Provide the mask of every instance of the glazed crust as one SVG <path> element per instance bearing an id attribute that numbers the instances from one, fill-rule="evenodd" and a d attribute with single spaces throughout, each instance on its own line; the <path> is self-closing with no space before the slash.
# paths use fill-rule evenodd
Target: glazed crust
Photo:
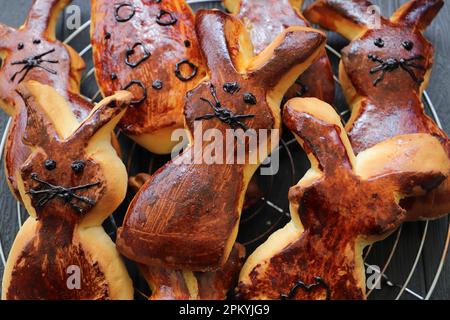
<path id="1" fill-rule="evenodd" d="M 69 102 L 52 88 L 36 82 L 27 82 L 18 86 L 18 92 L 23 99 L 27 110 L 27 118 L 24 143 L 34 151 L 22 166 L 18 187 L 30 217 L 24 227 L 20 229 L 8 259 L 3 282 L 3 299 L 131 299 L 133 292 L 131 282 L 124 266 L 111 240 L 101 228 L 101 224 L 122 201 L 126 191 L 126 170 L 111 145 L 111 133 L 133 97 L 127 92 L 121 92 L 99 103 L 80 125 L 71 111 Z M 79 269 L 81 287 L 76 290 L 68 285 L 72 266 Z M 114 176 L 104 174 L 113 171 Z"/>
<path id="2" fill-rule="evenodd" d="M 450 162 L 438 139 L 428 134 L 418 134 L 394 138 L 355 159 L 348 139 L 339 117 L 332 107 L 316 99 L 292 99 L 286 104 L 283 115 L 283 122 L 295 135 L 311 161 L 312 169 L 289 193 L 292 221 L 283 229 L 277 232 L 249 258 L 241 273 L 237 296 L 244 299 L 365 299 L 364 267 L 362 257 L 362 250 L 364 246 L 384 238 L 398 227 L 406 218 L 406 212 L 399 205 L 399 200 L 404 197 L 423 193 L 439 185 L 450 172 Z M 374 164 L 388 163 L 394 159 L 395 166 L 374 169 Z M 429 166 L 422 162 L 432 152 L 436 157 L 428 161 Z"/>
<path id="3" fill-rule="evenodd" d="M 382 17 L 379 22 L 382 27 L 374 29 L 366 12 L 372 3 L 366 1 L 339 1 L 319 0 L 304 12 L 308 18 L 324 27 L 341 33 L 352 41 L 342 52 L 340 71 L 340 79 L 348 102 L 352 110 L 352 116 L 346 127 L 354 150 L 357 154 L 387 139 L 400 135 L 414 133 L 428 133 L 438 137 L 450 156 L 450 142 L 447 136 L 425 113 L 421 98 L 423 91 L 427 87 L 433 62 L 433 48 L 423 35 L 423 31 L 438 13 L 443 4 L 443 0 L 415 0 L 407 3 L 396 11 L 390 19 Z M 422 197 L 405 200 L 402 205 L 409 210 L 409 220 L 437 218 L 450 213 L 450 182 L 446 181 L 437 189 Z"/>
<path id="4" fill-rule="evenodd" d="M 219 103 L 221 109 L 230 111 L 230 114 L 252 116 L 241 120 L 242 127 L 252 129 L 280 129 L 279 105 L 283 95 L 296 79 L 315 59 L 324 45 L 325 37 L 321 32 L 303 27 L 292 27 L 283 32 L 266 51 L 252 59 L 248 38 L 242 24 L 236 18 L 218 11 L 201 11 L 197 14 L 196 29 L 201 47 L 211 73 L 209 80 L 203 82 L 188 94 L 185 109 L 186 124 L 191 136 L 191 144 L 184 153 L 161 169 L 143 186 L 130 205 L 122 228 L 118 230 L 117 246 L 126 257 L 144 264 L 181 270 L 202 271 L 216 271 L 226 262 L 235 240 L 244 197 L 247 185 L 258 165 L 234 164 L 208 164 L 204 161 L 198 164 L 196 152 L 206 150 L 207 142 L 194 142 L 194 126 L 201 124 L 203 133 L 210 128 L 219 129 L 225 138 L 227 129 L 239 127 L 231 118 L 229 123 L 208 115 L 213 111 L 212 105 Z M 223 89 L 226 82 L 231 83 L 236 82 L 240 89 L 232 94 Z M 256 105 L 246 103 L 243 96 L 249 92 L 255 97 Z M 269 154 L 272 147 L 269 141 L 262 141 L 267 143 Z M 233 141 L 228 147 L 237 150 Z"/>
<path id="5" fill-rule="evenodd" d="M 75 95 L 79 90 L 79 86 L 84 63 L 80 56 L 71 48 L 55 39 L 55 25 L 61 11 L 71 1 L 67 0 L 36 0 L 30 10 L 27 20 L 23 26 L 17 30 L 7 26 L 0 24 L 0 36 L 2 40 L 0 44 L 0 57 L 3 61 L 0 71 L 0 105 L 13 119 L 8 135 L 5 150 L 5 168 L 9 186 L 16 198 L 20 199 L 16 178 L 20 167 L 28 157 L 30 153 L 29 149 L 22 142 L 22 136 L 25 128 L 26 116 L 26 111 L 22 101 L 16 91 L 18 84 L 24 81 L 32 79 L 51 86 L 71 101 L 71 108 L 75 115 L 81 120 L 90 112 L 90 105 Z M 36 67 L 27 66 L 24 61 L 34 57 L 44 55 L 40 58 L 36 58 Z"/>
<path id="6" fill-rule="evenodd" d="M 223 0 L 224 4 L 226 8 L 242 21 L 249 33 L 252 41 L 254 54 L 259 54 L 285 29 L 292 26 L 298 26 L 311 27 L 300 11 L 303 1 L 281 0 Z M 325 50 L 315 63 L 310 66 L 298 79 L 285 95 L 286 99 L 297 97 L 315 97 L 332 104 L 334 99 L 335 91 L 335 83 L 333 78 L 332 67 Z"/>
<path id="7" fill-rule="evenodd" d="M 162 268 L 141 265 L 141 270 L 149 285 L 152 290 L 152 294 L 149 300 L 225 300 L 230 289 L 234 288 L 237 283 L 238 275 L 244 261 L 245 255 L 245 248 L 236 242 L 228 260 L 222 269 L 218 271 L 201 273 L 202 272 L 189 272 L 175 271 Z"/>
<path id="8" fill-rule="evenodd" d="M 144 147 L 155 153 L 170 153 L 174 144 L 171 140 L 172 131 L 183 127 L 183 109 L 186 92 L 195 87 L 206 74 L 194 29 L 194 16 L 189 6 L 182 0 L 149 1 L 137 0 L 128 1 L 129 6 L 120 7 L 108 0 L 92 0 L 92 13 L 91 36 L 96 77 L 103 95 L 107 96 L 124 88 L 133 81 L 138 81 L 145 87 L 146 98 L 140 85 L 136 83 L 129 88 L 137 100 L 144 99 L 141 103 L 137 103 L 129 109 L 120 124 L 121 129 L 128 135 Z M 176 64 L 185 60 L 193 64 L 197 68 L 194 78 L 185 81 L 176 76 Z M 185 63 L 180 66 L 181 74 L 186 77 L 193 74 L 194 68 Z M 177 20 L 174 24 L 164 25 L 172 18 Z M 157 16 L 166 11 L 159 23 Z M 160 81 L 161 88 L 155 87 L 155 81 Z M 117 21 L 118 20 L 132 16 L 128 21 Z"/>

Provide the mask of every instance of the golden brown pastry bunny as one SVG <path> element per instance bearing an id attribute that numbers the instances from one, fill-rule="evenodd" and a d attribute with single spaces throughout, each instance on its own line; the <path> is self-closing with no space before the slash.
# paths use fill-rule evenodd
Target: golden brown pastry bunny
<path id="1" fill-rule="evenodd" d="M 280 128 L 280 103 L 285 92 L 322 51 L 326 39 L 323 33 L 306 27 L 292 27 L 285 30 L 262 52 L 254 57 L 252 53 L 251 42 L 243 25 L 238 19 L 224 13 L 215 11 L 198 11 L 196 21 L 196 32 L 210 72 L 209 78 L 188 93 L 184 111 L 191 140 L 190 146 L 178 157 L 163 167 L 143 186 L 130 205 L 122 227 L 118 231 L 117 244 L 120 251 L 129 258 L 143 264 L 182 270 L 201 271 L 214 271 L 225 265 L 236 238 L 245 192 L 249 181 L 260 164 L 278 143 L 278 136 L 268 133 L 265 138 L 260 132 Z M 219 152 L 216 159 L 209 164 L 202 155 L 211 153 L 211 142 L 202 139 L 204 133 L 210 132 L 214 129 L 221 134 L 224 148 L 230 150 L 231 158 L 225 160 L 224 152 Z M 250 145 L 247 140 L 223 139 L 227 134 L 250 131 L 259 141 L 259 150 L 247 147 L 244 161 L 239 164 L 239 159 L 230 159 L 238 152 L 237 145 Z M 259 155 L 254 164 L 246 160 L 250 152 L 256 154 L 258 150 Z"/>
<path id="2" fill-rule="evenodd" d="M 223 3 L 228 10 L 242 20 L 250 35 L 254 49 L 254 53 L 258 54 L 262 51 L 284 30 L 291 26 L 310 26 L 300 11 L 303 5 L 303 0 L 224 0 Z M 323 53 L 314 64 L 309 67 L 297 80 L 295 84 L 290 88 L 286 95 L 287 99 L 298 97 L 315 97 L 320 99 L 329 103 L 333 103 L 335 92 L 335 85 L 331 65 L 324 49 Z"/>
<path id="3" fill-rule="evenodd" d="M 170 153 L 176 141 L 171 141 L 172 132 L 176 129 L 183 128 L 183 109 L 186 93 L 200 82 L 206 74 L 194 29 L 194 16 L 189 6 L 182 0 L 147 1 L 139 0 L 122 1 L 118 0 L 91 0 L 92 12 L 91 37 L 96 77 L 103 95 L 107 96 L 120 89 L 129 89 L 135 96 L 133 105 L 119 124 L 124 133 L 151 152 L 162 154 Z"/>
<path id="4" fill-rule="evenodd" d="M 9 185 L 14 195 L 19 199 L 19 193 L 17 187 L 17 177 L 20 173 L 20 167 L 30 154 L 30 150 L 21 142 L 26 123 L 26 111 L 22 100 L 16 91 L 17 86 L 24 81 L 32 79 L 54 87 L 58 92 L 70 101 L 70 105 L 77 119 L 84 119 L 90 112 L 90 104 L 78 96 L 81 73 L 84 68 L 84 63 L 80 56 L 70 47 L 56 40 L 55 35 L 55 26 L 60 13 L 71 0 L 34 0 L 26 21 L 22 27 L 16 30 L 0 23 L 0 57 L 2 61 L 0 72 L 0 107 L 13 117 L 5 148 L 5 167 Z"/>
<path id="5" fill-rule="evenodd" d="M 112 241 L 100 225 L 119 205 L 125 197 L 127 174 L 124 166 L 111 145 L 111 134 L 133 96 L 127 92 L 121 92 L 100 102 L 80 125 L 71 111 L 68 101 L 51 87 L 32 81 L 18 85 L 18 92 L 23 98 L 28 114 L 24 141 L 33 151 L 22 167 L 18 188 L 30 216 L 18 233 L 7 261 L 2 286 L 2 299 L 133 299 L 133 287 L 124 265 Z"/>
<path id="6" fill-rule="evenodd" d="M 438 137 L 422 133 L 396 136 L 362 152 L 356 158 L 339 117 L 331 106 L 314 98 L 299 98 L 288 101 L 283 114 L 283 122 L 294 134 L 311 161 L 311 168 L 297 186 L 292 187 L 289 193 L 290 206 L 292 219 L 290 223 L 275 233 L 249 257 L 241 272 L 238 296 L 244 299 L 365 299 L 365 275 L 362 251 L 366 245 L 382 239 L 396 229 L 406 219 L 406 212 L 399 204 L 400 199 L 425 192 L 442 182 L 450 172 L 450 161 Z"/>
<path id="7" fill-rule="evenodd" d="M 425 114 L 421 96 L 429 81 L 433 60 L 433 47 L 422 34 L 443 5 L 443 0 L 416 0 L 408 2 L 397 10 L 390 19 L 374 16 L 370 1 L 319 0 L 305 11 L 305 15 L 312 21 L 328 29 L 339 32 L 352 42 L 342 52 L 342 58 L 340 66 L 340 79 L 344 92 L 352 110 L 352 116 L 346 128 L 354 150 L 357 154 L 382 141 L 398 135 L 413 133 L 428 133 L 438 137 L 450 156 L 450 142 L 446 134 Z M 448 179 L 437 189 L 422 197 L 405 200 L 404 207 L 408 208 L 409 219 L 432 219 L 450 213 L 450 183 Z"/>

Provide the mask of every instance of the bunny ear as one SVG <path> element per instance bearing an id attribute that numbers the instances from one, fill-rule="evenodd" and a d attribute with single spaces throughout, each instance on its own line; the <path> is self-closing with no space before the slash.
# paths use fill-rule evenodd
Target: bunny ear
<path id="1" fill-rule="evenodd" d="M 40 147 L 45 148 L 50 143 L 58 138 L 58 133 L 52 121 L 42 106 L 38 93 L 40 91 L 45 90 L 45 86 L 33 81 L 22 83 L 17 87 L 17 92 L 23 100 L 26 107 L 27 115 L 27 122 L 23 138 L 24 144 L 34 147 Z"/>
<path id="2" fill-rule="evenodd" d="M 348 39 L 353 40 L 359 37 L 369 29 L 377 27 L 378 22 L 381 22 L 385 19 L 380 15 L 380 11 L 378 7 L 373 5 L 370 1 L 362 0 L 319 0 L 316 1 L 304 11 L 305 17 L 311 21 L 329 30 L 334 31 L 339 33 Z"/>
<path id="3" fill-rule="evenodd" d="M 395 23 L 404 24 L 411 27 L 416 30 L 423 32 L 432 21 L 442 8 L 444 4 L 444 0 L 414 0 L 407 3 L 402 6 L 395 12 L 391 18 L 391 21 Z"/>
<path id="4" fill-rule="evenodd" d="M 250 51 L 247 47 L 249 40 L 244 27 L 238 19 L 217 10 L 200 10 L 196 16 L 196 30 L 200 45 L 208 66 L 211 73 L 211 77 L 218 77 L 224 79 L 238 72 L 239 66 L 234 63 L 236 60 L 240 65 L 243 59 L 242 52 Z"/>
<path id="5" fill-rule="evenodd" d="M 82 122 L 69 139 L 72 141 L 85 141 L 87 145 L 93 138 L 96 134 L 102 132 L 101 137 L 107 137 L 110 141 L 110 135 L 112 132 L 132 100 L 133 96 L 129 91 L 120 91 L 115 94 L 102 100 L 91 112 L 87 118 Z"/>
<path id="6" fill-rule="evenodd" d="M 1 38 L 0 45 L 0 51 L 6 49 L 8 49 L 11 45 L 10 43 L 12 39 L 9 37 L 17 31 L 15 29 L 1 23 L 0 24 L 0 40 Z M 2 56 L 1 51 L 0 53 L 0 59 Z"/>
<path id="7" fill-rule="evenodd" d="M 333 175 L 338 174 L 343 169 L 348 170 L 352 170 L 355 162 L 355 157 L 351 148 L 349 140 L 341 123 L 341 119 L 330 105 L 315 98 L 296 98 L 287 102 L 283 112 L 283 122 L 291 132 L 292 131 L 310 159 L 313 168 L 327 174 Z"/>
<path id="8" fill-rule="evenodd" d="M 52 40 L 56 40 L 55 31 L 57 20 L 61 12 L 72 0 L 35 0 L 29 12 L 27 20 L 25 24 L 28 28 L 28 29 L 32 30 L 38 34 L 45 36 Z"/>
<path id="9" fill-rule="evenodd" d="M 252 60 L 247 69 L 249 76 L 254 78 L 267 87 L 272 88 L 282 85 L 277 92 L 285 93 L 291 85 L 293 85 L 298 76 L 310 66 L 322 51 L 326 41 L 326 37 L 324 33 L 314 29 L 305 27 L 290 27 L 282 33 L 265 49 Z M 280 78 L 279 74 L 284 74 L 285 76 Z"/>

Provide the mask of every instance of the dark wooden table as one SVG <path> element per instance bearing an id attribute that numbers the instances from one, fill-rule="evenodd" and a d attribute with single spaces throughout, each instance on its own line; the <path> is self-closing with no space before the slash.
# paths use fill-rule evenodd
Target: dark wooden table
<path id="1" fill-rule="evenodd" d="M 450 133 L 450 115 L 448 108 L 450 97 L 450 54 L 450 4 L 448 3 L 425 34 L 435 46 L 436 55 L 434 71 L 432 75 L 428 92 L 437 110 L 438 115 L 446 132 Z M 447 236 L 448 217 L 429 224 L 426 241 L 416 269 L 408 286 L 415 293 L 424 296 L 431 286 L 443 250 L 443 246 Z M 396 284 L 403 284 L 413 263 L 424 228 L 424 223 L 409 223 L 402 229 L 402 240 L 386 272 L 392 282 Z M 11 196 L 4 177 L 3 166 L 1 166 L 0 195 L 0 207 L 2 211 L 0 215 L 0 240 L 6 255 L 10 249 L 18 229 L 16 201 Z M 32 0 L 0 0 L 0 22 L 16 27 L 20 26 L 24 20 Z M 431 299 L 450 299 L 450 258 L 447 256 L 442 273 Z M 388 257 L 390 247 L 395 239 L 391 238 L 373 250 L 373 261 L 380 261 L 381 267 Z M 404 0 L 372 1 L 380 6 L 385 17 L 391 14 Z M 89 18 L 89 0 L 76 0 L 72 3 L 81 7 L 81 20 L 85 23 Z M 329 43 L 336 48 L 341 48 L 347 43 L 340 37 L 331 33 Z M 66 28 L 62 18 L 58 25 L 58 38 L 63 39 L 72 32 Z M 82 49 L 89 42 L 85 37 L 71 44 L 78 50 Z M 0 112 L 0 132 L 4 131 L 7 121 L 6 113 Z M 393 298 L 398 290 L 376 295 L 377 298 Z M 406 293 L 401 298 L 408 299 L 416 299 L 413 295 Z M 90 88 L 84 87 L 83 91 L 92 94 Z M 3 267 L 0 262 L 0 278 L 3 273 Z M 343 100 L 338 100 L 336 104 L 341 104 Z"/>

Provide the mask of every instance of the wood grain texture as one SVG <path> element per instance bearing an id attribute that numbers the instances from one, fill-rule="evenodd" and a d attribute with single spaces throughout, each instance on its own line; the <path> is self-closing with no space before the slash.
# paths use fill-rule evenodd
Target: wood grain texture
<path id="1" fill-rule="evenodd" d="M 450 112 L 448 112 L 448 103 L 450 99 L 450 80 L 449 76 L 450 70 L 449 58 L 450 46 L 450 39 L 447 34 L 450 27 L 450 3 L 446 3 L 441 12 L 424 35 L 433 43 L 436 52 L 434 69 L 428 90 L 446 132 L 450 134 Z M 433 280 L 442 252 L 444 241 L 447 235 L 448 217 L 438 221 L 430 222 L 423 253 L 408 288 L 420 294 L 427 292 Z M 415 257 L 424 228 L 424 223 L 408 223 L 403 227 L 400 241 L 395 255 L 386 272 L 392 282 L 402 284 L 406 279 Z M 2 211 L 0 218 L 0 237 L 5 253 L 9 252 L 13 240 L 18 229 L 16 213 L 16 204 L 8 189 L 4 175 L 3 166 L 1 166 L 0 191 L 0 207 Z M 3 9 L 0 13 L 0 22 L 18 27 L 24 20 L 32 0 L 18 0 L 12 1 L 0 0 Z M 442 274 L 431 299 L 450 299 L 450 258 L 447 257 Z M 395 239 L 395 235 L 375 247 L 371 252 L 369 262 L 375 264 L 379 263 L 381 268 L 388 256 Z M 275 182 L 280 182 L 274 195 L 283 204 L 282 208 L 287 210 L 287 190 L 292 183 L 290 179 L 276 178 Z M 407 0 L 373 0 L 374 3 L 380 5 L 383 14 L 387 16 Z M 296 166 L 296 174 L 294 181 L 298 181 L 305 170 L 304 166 L 306 162 L 302 153 L 298 152 L 294 154 Z M 82 22 L 89 19 L 89 0 L 75 0 L 73 4 L 82 6 Z M 343 48 L 348 43 L 343 38 L 334 34 L 330 34 L 329 43 L 336 48 Z M 85 34 L 72 44 L 75 49 L 81 50 L 90 42 Z M 373 297 L 382 298 L 394 298 L 399 289 L 386 289 L 387 293 L 379 294 L 376 289 Z M 90 81 L 82 85 L 82 91 L 85 95 L 92 96 L 96 88 L 89 85 Z M 60 25 L 58 35 L 58 39 L 65 39 L 72 31 L 65 29 Z M 0 132 L 3 132 L 7 121 L 6 113 L 0 112 Z M 341 96 L 336 99 L 336 106 L 342 110 L 346 104 Z M 289 174 L 288 160 L 280 162 L 286 166 L 281 168 L 282 174 Z M 405 293 L 402 299 L 415 299 L 412 295 Z M 91 61 L 86 61 L 88 71 L 92 66 Z M 0 276 L 2 276 L 3 268 L 0 262 Z M 312 0 L 306 0 L 306 4 L 311 4 Z M 295 147 L 290 150 L 299 149 Z"/>

